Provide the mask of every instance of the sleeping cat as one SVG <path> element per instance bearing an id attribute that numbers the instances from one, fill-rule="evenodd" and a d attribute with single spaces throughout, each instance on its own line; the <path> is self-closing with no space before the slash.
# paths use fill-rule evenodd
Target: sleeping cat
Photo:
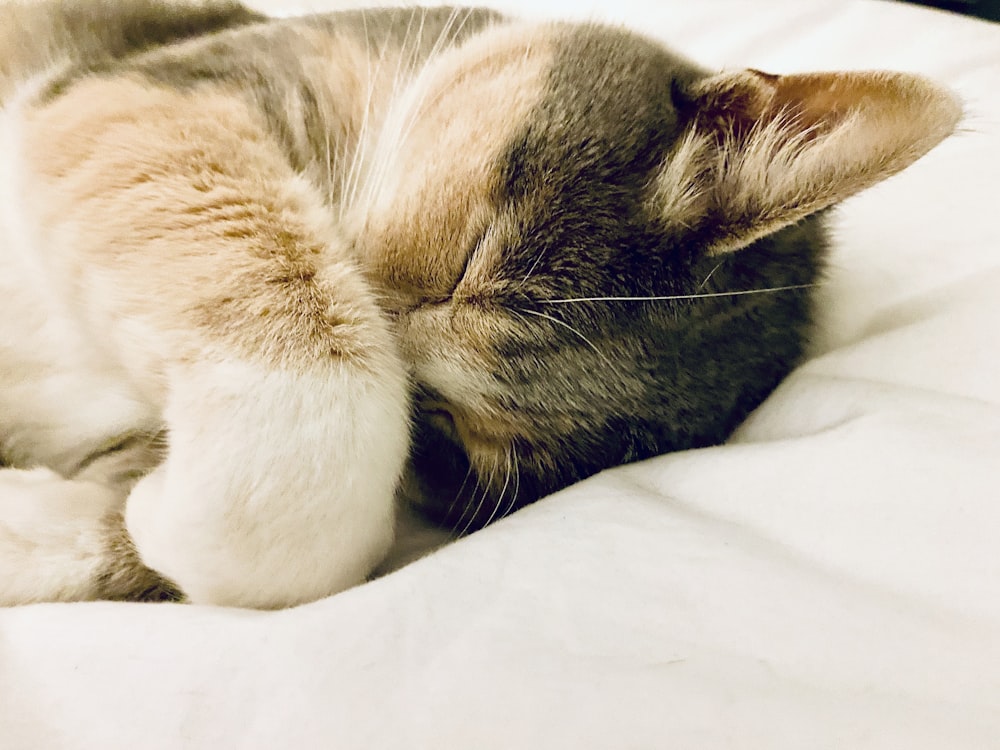
<path id="1" fill-rule="evenodd" d="M 525 23 L 480 9 L 396 9 L 273 21 L 231 3 L 81 2 L 0 6 L 0 555 L 0 605 L 49 600 L 185 597 L 192 602 L 277 608 L 326 596 L 365 580 L 393 542 L 394 494 L 410 496 L 423 512 L 464 533 L 604 468 L 669 451 L 718 443 L 759 404 L 800 358 L 810 319 L 810 290 L 821 274 L 825 244 L 820 215 L 833 204 L 907 166 L 952 132 L 960 113 L 953 95 L 916 76 L 882 73 L 769 75 L 755 70 L 710 74 L 635 33 L 593 24 Z"/>

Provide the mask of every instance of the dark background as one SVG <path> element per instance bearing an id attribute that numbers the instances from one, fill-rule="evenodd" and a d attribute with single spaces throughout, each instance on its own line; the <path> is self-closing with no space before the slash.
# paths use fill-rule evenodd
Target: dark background
<path id="1" fill-rule="evenodd" d="M 908 0 L 912 3 L 918 4 L 978 17 L 994 21 L 1000 22 L 1000 0 Z"/>

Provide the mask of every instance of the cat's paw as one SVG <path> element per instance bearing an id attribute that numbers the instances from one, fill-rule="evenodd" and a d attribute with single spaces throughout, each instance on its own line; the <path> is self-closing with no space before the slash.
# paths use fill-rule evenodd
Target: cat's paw
<path id="1" fill-rule="evenodd" d="M 260 371 L 252 367 L 230 363 L 225 366 L 205 366 L 176 388 L 168 413 L 170 444 L 166 461 L 135 486 L 126 504 L 125 525 L 143 562 L 176 583 L 191 602 L 262 608 L 289 606 L 321 598 L 363 582 L 385 556 L 392 542 L 394 529 L 394 493 L 407 449 L 407 403 L 405 381 L 384 369 L 377 378 L 343 368 L 333 373 L 301 375 Z"/>
<path id="2" fill-rule="evenodd" d="M 66 479 L 45 467 L 30 470 L 0 469 L 0 606 L 46 601 L 66 601 L 92 599 L 100 596 L 99 583 L 109 563 L 109 517 L 116 513 L 124 499 L 123 493 L 115 488 L 95 482 Z"/>

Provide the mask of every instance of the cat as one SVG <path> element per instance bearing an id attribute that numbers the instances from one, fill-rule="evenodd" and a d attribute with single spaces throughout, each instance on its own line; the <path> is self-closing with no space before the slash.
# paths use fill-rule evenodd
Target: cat
<path id="1" fill-rule="evenodd" d="M 172 599 L 271 609 L 316 600 L 366 580 L 392 544 L 397 494 L 445 526 L 466 533 L 602 469 L 672 451 L 720 443 L 768 395 L 802 357 L 826 250 L 823 215 L 832 205 L 908 166 L 954 131 L 961 109 L 953 94 L 918 76 L 883 72 L 774 75 L 754 70 L 710 73 L 638 33 L 597 23 L 527 22 L 479 8 L 384 9 L 275 20 L 231 2 L 77 1 L 0 8 L 0 604 L 87 599 Z"/>

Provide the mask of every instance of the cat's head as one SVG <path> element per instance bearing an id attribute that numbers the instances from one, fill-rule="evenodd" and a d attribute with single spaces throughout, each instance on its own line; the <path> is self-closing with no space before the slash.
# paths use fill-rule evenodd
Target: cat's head
<path id="1" fill-rule="evenodd" d="M 755 71 L 710 75 L 634 33 L 592 25 L 496 25 L 434 59 L 399 97 L 381 132 L 355 240 L 366 270 L 385 300 L 417 385 L 414 453 L 409 481 L 425 511 L 456 528 L 475 528 L 581 478 L 611 466 L 668 451 L 720 442 L 798 361 L 809 321 L 809 291 L 821 269 L 823 240 L 816 213 L 909 165 L 952 131 L 960 114 L 955 98 L 921 78 L 899 74 L 859 73 L 775 76 Z"/>

